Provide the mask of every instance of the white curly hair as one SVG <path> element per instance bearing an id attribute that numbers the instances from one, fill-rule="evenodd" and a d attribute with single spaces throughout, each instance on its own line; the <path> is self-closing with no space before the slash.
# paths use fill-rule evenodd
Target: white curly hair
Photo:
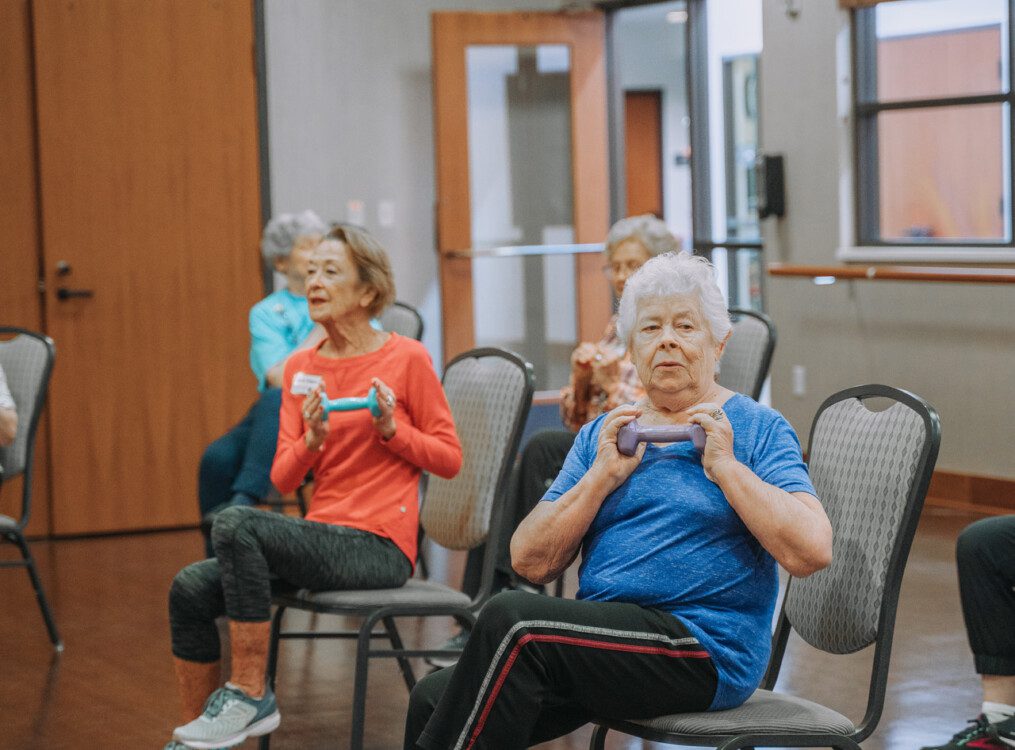
<path id="1" fill-rule="evenodd" d="M 289 256 L 298 239 L 308 236 L 315 236 L 322 237 L 328 231 L 328 227 L 325 223 L 316 213 L 309 209 L 297 214 L 285 213 L 273 217 L 266 225 L 262 236 L 261 247 L 262 256 L 266 262 L 272 263 L 278 258 L 285 258 Z"/>
<path id="2" fill-rule="evenodd" d="M 612 255 L 620 245 L 631 239 L 637 240 L 651 256 L 656 256 L 661 254 L 680 250 L 680 242 L 672 233 L 663 221 L 651 214 L 643 214 L 618 220 L 610 229 L 605 244 L 604 250 L 607 260 L 612 259 Z"/>
<path id="3" fill-rule="evenodd" d="M 705 258 L 682 252 L 669 252 L 650 259 L 627 280 L 619 305 L 617 328 L 621 339 L 629 344 L 636 323 L 637 307 L 643 299 L 654 297 L 695 294 L 714 342 L 718 344 L 726 338 L 732 327 L 724 298 L 715 280 L 713 265 Z"/>

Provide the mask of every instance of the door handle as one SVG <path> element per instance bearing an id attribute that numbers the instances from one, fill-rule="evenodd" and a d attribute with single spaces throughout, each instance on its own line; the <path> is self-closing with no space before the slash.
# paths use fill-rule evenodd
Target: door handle
<path id="1" fill-rule="evenodd" d="M 56 291 L 57 298 L 60 300 L 67 300 L 73 298 L 90 298 L 94 296 L 93 290 L 89 289 L 74 289 L 59 287 Z"/>

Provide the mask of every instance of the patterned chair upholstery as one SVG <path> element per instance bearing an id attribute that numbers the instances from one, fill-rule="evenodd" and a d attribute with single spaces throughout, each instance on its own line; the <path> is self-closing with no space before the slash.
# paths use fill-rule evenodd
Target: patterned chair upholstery
<path id="1" fill-rule="evenodd" d="M 3 369 L 18 413 L 18 427 L 13 444 L 0 448 L 0 466 L 4 480 L 23 475 L 21 510 L 19 518 L 0 514 L 0 538 L 16 545 L 21 553 L 22 560 L 0 561 L 0 567 L 26 567 L 37 598 L 50 639 L 57 651 L 63 651 L 63 646 L 30 550 L 23 532 L 30 519 L 33 479 L 35 438 L 38 424 L 45 401 L 55 356 L 54 342 L 45 335 L 14 327 L 0 327 L 0 353 L 0 365 Z"/>
<path id="2" fill-rule="evenodd" d="M 534 390 L 533 366 L 512 353 L 492 347 L 468 351 L 449 362 L 442 379 L 463 451 L 463 467 L 453 479 L 428 476 L 420 522 L 428 538 L 448 549 L 467 550 L 499 538 L 500 510 L 495 498 L 503 497 L 503 488 L 515 456 Z M 408 689 L 416 683 L 409 657 L 458 655 L 461 651 L 441 648 L 405 649 L 395 623 L 395 617 L 452 617 L 465 627 L 471 627 L 480 608 L 490 596 L 498 544 L 486 544 L 480 591 L 473 598 L 445 584 L 413 577 L 399 589 L 359 591 L 302 592 L 276 597 L 268 671 L 270 683 L 274 687 L 280 638 L 354 638 L 358 640 L 350 747 L 357 750 L 363 746 L 367 675 L 370 658 L 396 658 Z M 320 613 L 363 617 L 359 630 L 328 633 L 282 631 L 283 616 L 290 607 Z M 371 649 L 371 638 L 388 638 L 390 650 Z M 269 748 L 269 737 L 262 737 L 260 748 Z M 375 625 L 381 625 L 383 632 L 373 633 Z"/>
<path id="3" fill-rule="evenodd" d="M 810 434 L 809 467 L 812 480 L 833 527 L 833 560 L 829 567 L 804 579 L 790 579 L 773 640 L 772 656 L 762 686 L 745 704 L 731 710 L 670 715 L 649 720 L 602 722 L 596 729 L 589 747 L 602 750 L 609 728 L 655 741 L 684 745 L 703 745 L 723 748 L 820 746 L 855 750 L 874 731 L 882 713 L 895 617 L 902 576 L 938 451 L 940 439 L 939 419 L 934 408 L 913 394 L 880 384 L 847 389 L 827 399 L 819 409 Z M 790 631 L 814 647 L 831 654 L 849 654 L 874 644 L 873 664 L 867 708 L 860 723 L 819 704 L 774 690 Z M 873 411 L 864 401 L 874 398 L 890 407 Z"/>
<path id="4" fill-rule="evenodd" d="M 396 301 L 383 312 L 379 319 L 383 330 L 400 334 L 400 335 L 417 340 L 421 340 L 424 330 L 423 320 L 419 312 L 413 307 L 405 303 Z"/>
<path id="5" fill-rule="evenodd" d="M 728 310 L 734 325 L 720 361 L 718 382 L 723 386 L 757 400 L 760 396 L 763 385 L 768 374 L 777 338 L 775 326 L 767 316 L 757 311 L 735 308 Z"/>

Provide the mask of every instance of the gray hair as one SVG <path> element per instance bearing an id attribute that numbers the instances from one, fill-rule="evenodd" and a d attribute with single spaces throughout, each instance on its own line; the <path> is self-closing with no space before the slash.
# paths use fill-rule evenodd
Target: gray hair
<path id="1" fill-rule="evenodd" d="M 638 304 L 646 298 L 693 294 L 697 296 L 703 314 L 713 340 L 717 344 L 725 339 L 732 327 L 724 298 L 715 280 L 713 266 L 706 258 L 682 252 L 676 253 L 671 252 L 651 258 L 627 280 L 619 306 L 617 329 L 622 340 L 629 344 L 636 322 Z"/>
<path id="2" fill-rule="evenodd" d="M 308 209 L 298 214 L 281 214 L 274 217 L 265 226 L 261 243 L 261 250 L 264 260 L 269 263 L 273 263 L 277 258 L 284 258 L 289 256 L 298 239 L 307 236 L 322 236 L 328 231 L 328 227 L 313 211 Z"/>
<path id="3" fill-rule="evenodd" d="M 679 241 L 662 221 L 650 213 L 636 216 L 621 219 L 612 226 L 607 236 L 604 252 L 609 260 L 619 246 L 627 240 L 634 239 L 638 241 L 652 257 L 668 252 L 675 252 L 681 249 Z"/>

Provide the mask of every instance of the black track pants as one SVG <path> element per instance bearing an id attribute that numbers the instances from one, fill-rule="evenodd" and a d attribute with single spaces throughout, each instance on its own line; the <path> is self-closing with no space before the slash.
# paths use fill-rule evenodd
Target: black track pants
<path id="1" fill-rule="evenodd" d="M 562 736 L 596 718 L 645 718 L 668 713 L 705 710 L 710 704 L 717 686 L 716 671 L 710 657 L 677 619 L 665 613 L 631 604 L 574 601 L 521 592 L 505 592 L 494 597 L 484 608 L 457 665 L 430 675 L 419 682 L 411 694 L 404 748 L 513 750 Z"/>

